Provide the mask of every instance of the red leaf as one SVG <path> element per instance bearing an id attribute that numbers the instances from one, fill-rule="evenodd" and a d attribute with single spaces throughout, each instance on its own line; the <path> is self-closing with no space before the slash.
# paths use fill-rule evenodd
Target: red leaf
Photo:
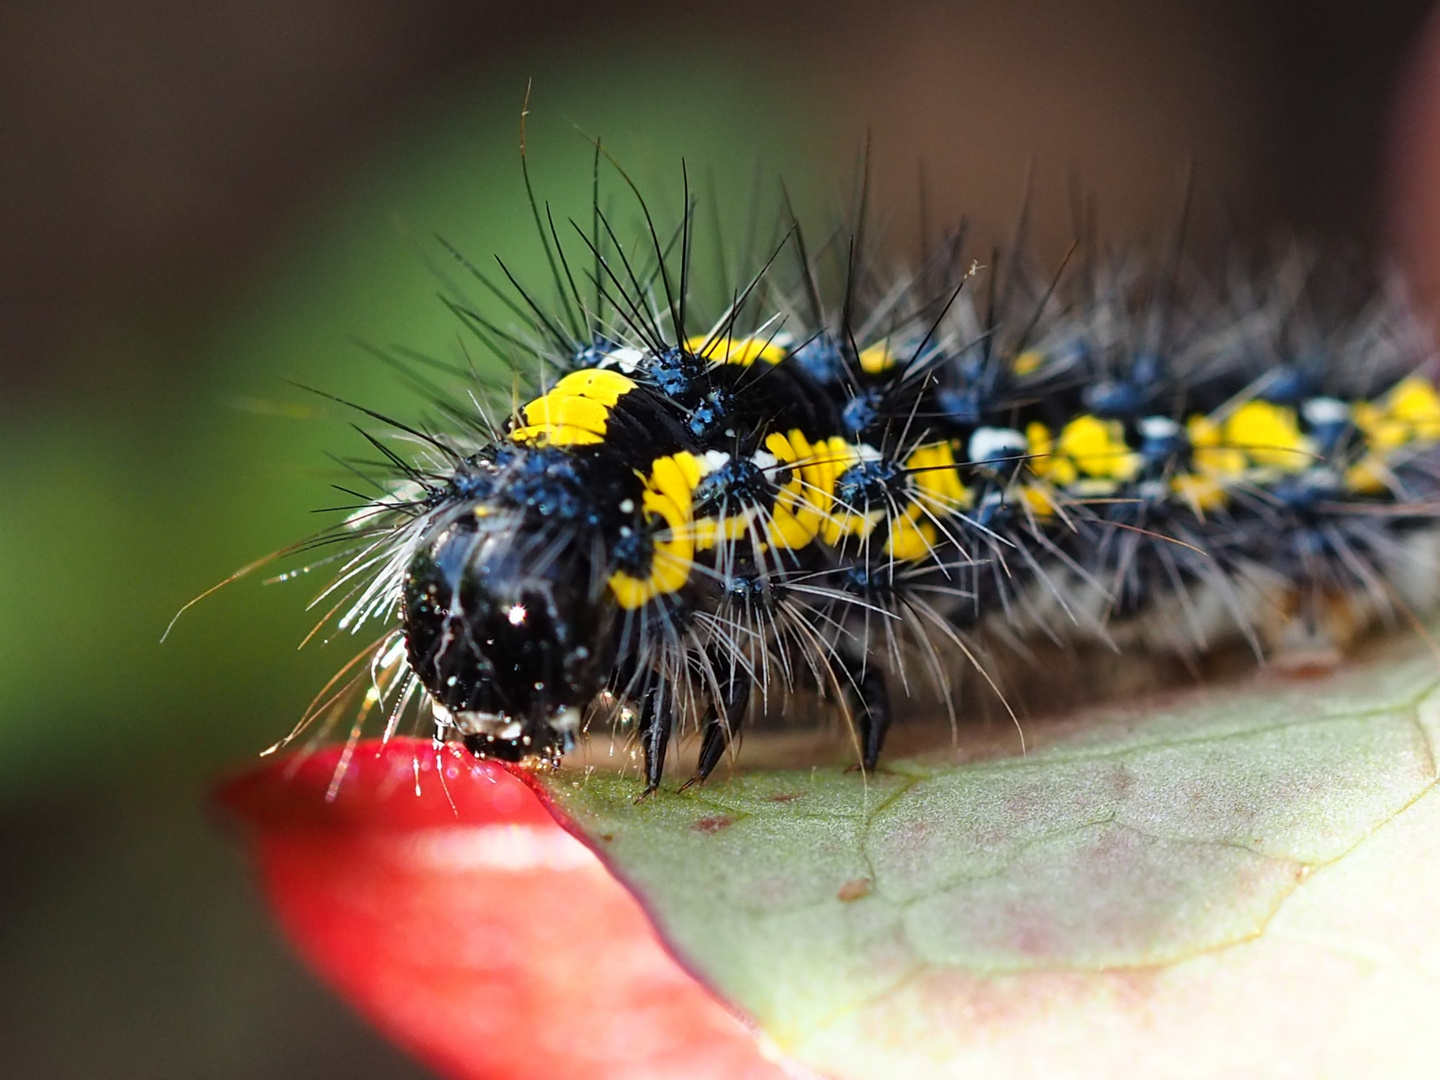
<path id="1" fill-rule="evenodd" d="M 524 781 L 502 765 L 447 751 L 437 754 L 427 741 L 361 742 L 332 801 L 325 799 L 342 752 L 334 747 L 303 758 L 281 759 L 226 783 L 219 793 L 222 806 L 245 825 L 267 896 L 284 930 L 314 969 L 389 1037 L 446 1076 L 461 1078 L 615 1078 L 702 1077 L 774 1080 L 786 1072 L 762 1054 L 758 1039 L 667 953 L 639 904 L 588 848 L 559 825 Z"/>

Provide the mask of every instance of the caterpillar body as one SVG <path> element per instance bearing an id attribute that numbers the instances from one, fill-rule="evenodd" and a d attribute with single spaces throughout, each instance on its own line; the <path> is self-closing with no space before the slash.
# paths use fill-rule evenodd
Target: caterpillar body
<path id="1" fill-rule="evenodd" d="M 552 222 L 539 233 L 558 288 L 552 305 L 465 268 L 509 303 L 518 323 L 500 325 L 460 298 L 450 304 L 476 337 L 541 380 L 508 417 L 442 402 L 443 425 L 402 428 L 417 456 L 385 455 L 401 474 L 388 495 L 356 510 L 340 534 L 352 543 L 328 592 L 349 631 L 376 619 L 388 627 L 353 677 L 394 728 L 411 704 L 424 704 L 440 738 L 494 758 L 556 760 L 598 716 L 634 723 L 649 793 L 660 783 L 671 736 L 683 724 L 701 734 L 692 783 L 714 771 L 752 708 L 779 709 L 801 687 L 835 698 L 852 721 L 863 767 L 879 762 L 898 699 L 924 680 L 950 702 L 957 677 L 990 681 L 988 655 L 1045 638 L 1196 656 L 1239 638 L 1259 656 L 1310 657 L 1342 651 L 1362 629 L 1439 600 L 1440 403 L 1430 345 L 1393 287 L 1337 314 L 1298 254 L 1211 287 L 1176 260 L 1088 259 L 1051 277 L 960 260 L 958 237 L 913 274 L 885 278 L 862 264 L 863 239 L 838 231 L 815 257 L 793 219 L 767 261 L 721 305 L 704 310 L 692 280 L 692 200 L 668 242 L 650 220 L 628 246 L 602 212 L 566 246 Z"/>

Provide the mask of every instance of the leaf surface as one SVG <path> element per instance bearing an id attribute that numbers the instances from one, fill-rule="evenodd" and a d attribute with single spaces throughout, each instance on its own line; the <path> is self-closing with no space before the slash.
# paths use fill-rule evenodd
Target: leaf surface
<path id="1" fill-rule="evenodd" d="M 636 805 L 637 779 L 609 774 L 560 774 L 546 784 L 554 800 L 646 903 L 667 939 L 722 995 L 752 1016 L 785 1053 L 834 1078 L 1029 1076 L 1430 1076 L 1440 1046 L 1440 824 L 1433 745 L 1440 730 L 1440 666 L 1427 656 L 1379 661 L 1304 683 L 1263 675 L 1237 686 L 1187 694 L 1158 705 L 1105 707 L 1031 732 L 1030 754 L 966 762 L 938 758 L 893 762 L 874 778 L 836 769 L 742 774 L 681 793 L 664 790 Z"/>

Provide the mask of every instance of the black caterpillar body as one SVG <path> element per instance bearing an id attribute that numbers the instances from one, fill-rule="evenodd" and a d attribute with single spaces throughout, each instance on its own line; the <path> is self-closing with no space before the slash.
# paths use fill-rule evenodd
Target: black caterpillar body
<path id="1" fill-rule="evenodd" d="M 700 310 L 692 280 L 689 213 L 668 245 L 652 226 L 626 245 L 597 211 L 595 228 L 561 246 L 553 224 L 540 232 L 560 290 L 552 305 L 518 292 L 515 324 L 498 325 L 459 300 L 453 306 L 475 334 L 514 364 L 517 350 L 533 354 L 540 385 L 507 419 L 491 421 L 482 407 L 446 406 L 449 429 L 404 429 L 420 449 L 389 496 L 357 511 L 345 530 L 358 544 L 334 584 L 347 630 L 379 618 L 390 627 L 368 655 L 366 710 L 383 707 L 390 732 L 411 703 L 428 703 L 438 735 L 488 757 L 556 759 L 598 715 L 635 724 L 649 791 L 660 783 L 669 740 L 681 723 L 699 726 L 698 780 L 710 775 L 756 701 L 773 710 L 801 686 L 835 698 L 853 721 L 864 767 L 878 763 L 896 704 L 920 677 L 950 701 L 957 670 L 986 679 L 988 651 L 1045 637 L 1194 656 L 1241 637 L 1262 657 L 1341 651 L 1364 627 L 1436 601 L 1440 410 L 1430 347 L 1394 289 L 1342 312 L 1317 303 L 1313 278 L 1297 255 L 1210 288 L 1173 264 L 1093 260 L 1050 279 L 961 263 L 953 249 L 916 274 L 887 280 L 857 269 L 859 242 L 840 234 L 825 247 L 846 254 L 831 296 L 797 226 L 723 310 Z"/>

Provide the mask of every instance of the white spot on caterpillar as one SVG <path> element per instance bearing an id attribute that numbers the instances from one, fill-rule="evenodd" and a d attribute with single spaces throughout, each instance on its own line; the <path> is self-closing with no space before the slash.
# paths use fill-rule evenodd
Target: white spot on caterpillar
<path id="1" fill-rule="evenodd" d="M 1180 423 L 1169 417 L 1156 415 L 1142 418 L 1137 425 L 1140 435 L 1146 439 L 1160 440 L 1173 438 L 1179 435 L 1181 431 Z"/>
<path id="2" fill-rule="evenodd" d="M 1339 492 L 1343 487 L 1343 479 L 1337 471 L 1328 467 L 1313 467 L 1305 471 L 1301 477 L 1306 486 L 1312 489 L 1327 492 Z"/>
<path id="3" fill-rule="evenodd" d="M 980 427 L 972 434 L 967 447 L 969 461 L 980 463 L 1009 459 L 1021 458 L 1027 453 L 1028 447 L 1025 437 L 1020 431 L 1008 428 Z"/>
<path id="4" fill-rule="evenodd" d="M 710 450 L 699 456 L 698 460 L 702 475 L 709 475 L 728 465 L 732 457 L 727 453 L 715 450 Z"/>
<path id="5" fill-rule="evenodd" d="M 639 349 L 628 346 L 621 346 L 607 353 L 600 362 L 600 367 L 615 368 L 627 375 L 633 374 L 644 360 L 645 354 Z"/>
<path id="6" fill-rule="evenodd" d="M 1349 419 L 1351 412 L 1350 405 L 1338 399 L 1329 397 L 1316 397 L 1305 400 L 1301 406 L 1301 414 L 1306 423 L 1312 426 L 1322 426 L 1343 422 Z"/>
<path id="7" fill-rule="evenodd" d="M 752 455 L 751 462 L 763 471 L 767 472 L 775 468 L 779 465 L 779 459 L 768 451 L 758 450 Z"/>

